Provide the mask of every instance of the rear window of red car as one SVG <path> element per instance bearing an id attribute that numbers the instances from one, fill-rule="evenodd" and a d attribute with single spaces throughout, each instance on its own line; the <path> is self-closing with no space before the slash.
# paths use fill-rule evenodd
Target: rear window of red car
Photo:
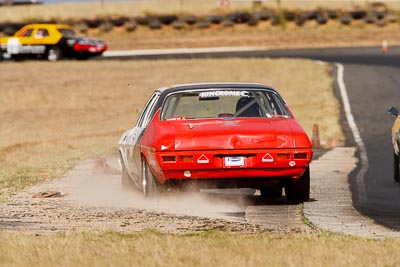
<path id="1" fill-rule="evenodd" d="M 263 90 L 236 89 L 226 89 L 198 90 L 194 91 L 173 93 L 166 98 L 163 106 L 161 119 L 166 120 L 187 119 L 210 118 L 243 117 L 276 118 L 277 117 L 289 117 L 290 114 L 286 108 L 284 103 L 281 99 L 275 92 Z"/>

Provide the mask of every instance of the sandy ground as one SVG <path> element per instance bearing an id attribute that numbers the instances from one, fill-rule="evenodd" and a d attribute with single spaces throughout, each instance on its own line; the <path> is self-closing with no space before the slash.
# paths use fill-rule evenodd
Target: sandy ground
<path id="1" fill-rule="evenodd" d="M 236 215 L 244 213 L 244 206 L 237 204 L 244 195 L 239 189 L 232 193 L 240 196 L 234 203 L 202 194 L 189 194 L 167 195 L 155 200 L 146 200 L 136 192 L 127 192 L 122 190 L 118 168 L 118 162 L 116 156 L 109 156 L 107 160 L 107 167 L 99 166 L 96 160 L 87 160 L 78 165 L 62 179 L 51 179 L 44 183 L 33 187 L 12 197 L 10 201 L 0 206 L 0 225 L 4 230 L 38 232 L 55 232 L 84 231 L 89 230 L 98 231 L 113 230 L 126 232 L 141 231 L 148 229 L 157 229 L 162 232 L 175 233 L 182 233 L 203 231 L 213 229 L 228 230 L 234 232 L 252 233 L 262 231 L 259 225 L 249 223 Z M 38 196 L 52 192 L 60 193 L 54 197 L 44 198 Z"/>
<path id="2" fill-rule="evenodd" d="M 311 200 L 305 203 L 301 214 L 298 205 L 289 205 L 284 198 L 264 201 L 255 190 L 244 189 L 228 190 L 202 190 L 197 193 L 174 192 L 152 200 L 144 199 L 138 192 L 122 190 L 117 157 L 113 155 L 108 156 L 105 160 L 93 159 L 82 162 L 62 178 L 48 180 L 14 196 L 6 203 L 0 204 L 0 228 L 6 231 L 23 231 L 33 233 L 59 233 L 75 231 L 109 231 L 134 232 L 152 229 L 167 233 L 190 233 L 215 229 L 239 233 L 278 232 L 312 232 L 318 229 L 339 233 L 355 235 L 373 238 L 400 237 L 400 233 L 380 226 L 359 214 L 353 207 L 347 176 L 356 167 L 355 148 L 337 147 L 327 152 L 311 164 Z M 305 224 L 304 219 L 310 222 Z M 53 196 L 47 198 L 42 196 Z"/>
<path id="3" fill-rule="evenodd" d="M 169 233 L 189 233 L 216 229 L 244 233 L 254 233 L 266 231 L 273 232 L 292 232 L 313 231 L 303 223 L 297 205 L 289 205 L 284 198 L 266 201 L 262 199 L 258 192 L 249 189 L 205 190 L 198 192 L 172 192 L 153 200 L 144 199 L 139 192 L 122 190 L 117 156 L 111 155 L 106 158 L 106 165 L 103 160 L 95 159 L 87 160 L 79 164 L 63 178 L 50 179 L 14 196 L 6 203 L 0 205 L 0 225 L 3 230 L 16 231 L 25 231 L 37 233 L 84 231 L 100 231 L 113 230 L 125 232 L 132 232 L 153 229 Z"/>

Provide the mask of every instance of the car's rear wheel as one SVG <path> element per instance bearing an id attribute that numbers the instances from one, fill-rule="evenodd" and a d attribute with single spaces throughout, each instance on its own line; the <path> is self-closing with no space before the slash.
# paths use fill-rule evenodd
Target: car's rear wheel
<path id="1" fill-rule="evenodd" d="M 394 177 L 395 182 L 400 182 L 400 162 L 399 157 L 394 151 L 393 155 L 394 153 L 394 174 L 393 179 Z"/>
<path id="2" fill-rule="evenodd" d="M 260 191 L 262 197 L 265 198 L 280 198 L 282 195 L 282 191 L 283 191 L 281 186 L 277 186 L 279 187 L 267 188 L 261 188 Z"/>
<path id="3" fill-rule="evenodd" d="M 87 60 L 89 57 L 89 55 L 87 54 L 78 54 L 76 57 L 77 60 Z"/>
<path id="4" fill-rule="evenodd" d="M 310 171 L 308 166 L 307 168 L 303 175 L 298 179 L 293 179 L 289 180 L 285 187 L 285 193 L 287 201 L 291 204 L 298 204 L 300 203 L 308 200 L 310 195 Z"/>
<path id="5" fill-rule="evenodd" d="M 52 46 L 47 50 L 47 54 L 46 57 L 48 61 L 57 61 L 61 59 L 62 57 L 62 51 L 60 47 L 56 46 Z"/>
<path id="6" fill-rule="evenodd" d="M 155 197 L 158 193 L 157 183 L 156 182 L 154 176 L 151 171 L 148 165 L 146 160 L 142 157 L 142 192 L 144 196 L 144 197 L 149 198 Z"/>

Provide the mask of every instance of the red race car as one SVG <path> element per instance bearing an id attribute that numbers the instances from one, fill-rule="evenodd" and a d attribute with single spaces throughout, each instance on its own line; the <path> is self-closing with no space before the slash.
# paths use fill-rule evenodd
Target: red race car
<path id="1" fill-rule="evenodd" d="M 262 197 L 281 197 L 283 187 L 288 203 L 299 203 L 309 199 L 310 185 L 310 173 L 309 166 L 312 156 L 312 149 L 308 136 L 297 122 L 282 97 L 272 88 L 261 84 L 245 83 L 204 83 L 181 85 L 157 89 L 152 95 L 145 106 L 134 128 L 128 130 L 124 133 L 119 142 L 120 161 L 122 166 L 122 185 L 128 187 L 132 185 L 143 192 L 144 196 L 153 196 L 166 188 L 181 187 L 187 184 L 194 184 L 200 188 L 250 188 L 259 189 Z"/>

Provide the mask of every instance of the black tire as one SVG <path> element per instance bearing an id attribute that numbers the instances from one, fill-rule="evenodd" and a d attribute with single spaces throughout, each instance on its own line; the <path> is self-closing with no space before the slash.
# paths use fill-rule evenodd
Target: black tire
<path id="1" fill-rule="evenodd" d="M 127 32 L 132 32 L 136 30 L 138 26 L 137 22 L 134 20 L 133 21 L 129 21 L 127 24 L 126 22 L 125 29 Z"/>
<path id="2" fill-rule="evenodd" d="M 353 19 L 348 15 L 344 15 L 346 16 L 342 16 L 340 19 L 341 24 L 346 25 L 350 25 Z"/>
<path id="3" fill-rule="evenodd" d="M 394 151 L 393 155 L 394 153 L 394 175 L 393 177 L 395 182 L 400 182 L 400 162 L 399 157 Z"/>
<path id="4" fill-rule="evenodd" d="M 153 198 L 157 196 L 158 194 L 157 182 L 155 180 L 154 176 L 151 171 L 145 159 L 143 157 L 142 160 L 142 192 L 144 197 L 149 198 Z"/>
<path id="5" fill-rule="evenodd" d="M 298 179 L 293 179 L 289 180 L 285 187 L 285 193 L 287 201 L 291 204 L 298 204 L 300 203 L 308 200 L 310 196 L 310 171 L 308 166 L 307 168 L 303 175 Z"/>
<path id="6" fill-rule="evenodd" d="M 199 21 L 196 23 L 196 27 L 199 29 L 205 29 L 210 27 L 211 25 L 211 23 L 207 21 Z"/>
<path id="7" fill-rule="evenodd" d="M 186 16 L 182 18 L 185 23 L 189 25 L 193 25 L 197 23 L 199 19 L 197 17 L 193 16 Z"/>
<path id="8" fill-rule="evenodd" d="M 178 20 L 178 17 L 175 15 L 160 15 L 162 16 L 158 16 L 158 20 L 164 25 L 169 25 L 173 23 L 174 21 Z"/>
<path id="9" fill-rule="evenodd" d="M 76 57 L 77 60 L 86 60 L 90 57 L 89 54 L 78 54 Z"/>
<path id="10" fill-rule="evenodd" d="M 148 22 L 150 23 L 148 24 L 149 28 L 153 30 L 157 30 L 162 28 L 162 24 L 158 19 L 154 19 Z"/>
<path id="11" fill-rule="evenodd" d="M 183 21 L 177 20 L 178 21 L 174 21 L 172 24 L 172 26 L 173 28 L 178 30 L 183 29 L 185 25 Z"/>
<path id="12" fill-rule="evenodd" d="M 131 178 L 130 178 L 125 166 L 124 161 L 120 158 L 122 170 L 121 175 L 121 185 L 123 190 L 132 191 L 136 189 L 133 182 Z"/>
<path id="13" fill-rule="evenodd" d="M 47 50 L 46 57 L 47 60 L 50 61 L 54 62 L 55 61 L 60 61 L 58 60 L 62 59 L 62 51 L 60 47 L 56 46 L 52 46 Z"/>
<path id="14" fill-rule="evenodd" d="M 305 16 L 301 15 L 299 16 L 297 16 L 294 21 L 297 26 L 301 26 L 306 23 L 307 19 Z"/>
<path id="15" fill-rule="evenodd" d="M 282 195 L 282 191 L 283 191 L 281 186 L 277 186 L 279 187 L 267 188 L 261 188 L 260 191 L 262 197 L 265 198 L 280 198 Z"/>
<path id="16" fill-rule="evenodd" d="M 97 19 L 85 19 L 84 21 L 88 27 L 94 29 L 100 27 L 100 26 L 103 22 L 103 20 Z"/>
<path id="17" fill-rule="evenodd" d="M 316 20 L 319 25 L 323 25 L 327 23 L 328 22 L 328 18 L 322 15 L 319 15 L 316 19 Z"/>

